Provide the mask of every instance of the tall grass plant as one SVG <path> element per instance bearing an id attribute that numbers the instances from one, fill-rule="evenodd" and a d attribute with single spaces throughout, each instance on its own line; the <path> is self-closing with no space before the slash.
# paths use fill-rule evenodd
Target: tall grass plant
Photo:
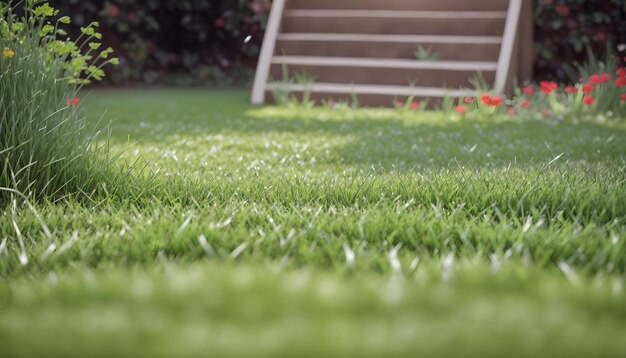
<path id="1" fill-rule="evenodd" d="M 104 77 L 103 67 L 108 64 L 116 64 L 118 59 L 109 57 L 113 49 L 100 49 L 101 34 L 96 31 L 98 23 L 93 23 L 82 29 L 82 35 L 75 41 L 69 39 L 63 27 L 71 22 L 70 17 L 59 17 L 58 11 L 45 3 L 28 0 L 0 4 L 0 48 L 2 52 L 0 63 L 0 163 L 2 170 L 0 177 L 0 202 L 7 203 L 16 192 L 36 200 L 47 198 L 59 199 L 68 195 L 94 192 L 109 176 L 110 161 L 106 145 L 97 144 L 100 132 L 87 130 L 86 121 L 81 111 L 78 94 L 82 86 Z"/>

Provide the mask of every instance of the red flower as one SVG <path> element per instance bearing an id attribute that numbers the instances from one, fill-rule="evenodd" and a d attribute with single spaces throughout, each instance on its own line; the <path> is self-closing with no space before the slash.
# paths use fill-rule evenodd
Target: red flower
<path id="1" fill-rule="evenodd" d="M 71 99 L 67 99 L 67 104 L 71 107 L 77 106 L 80 102 L 80 99 L 78 98 L 69 98 Z"/>
<path id="2" fill-rule="evenodd" d="M 467 108 L 464 106 L 457 106 L 455 109 L 456 112 L 460 114 L 465 114 L 467 112 Z"/>
<path id="3" fill-rule="evenodd" d="M 540 84 L 541 89 L 544 95 L 550 95 L 552 92 L 557 90 L 558 88 L 558 84 L 554 82 L 545 81 L 541 81 Z"/>
<path id="4" fill-rule="evenodd" d="M 620 98 L 622 101 L 626 101 L 626 94 L 622 94 L 620 97 Z"/>
<path id="5" fill-rule="evenodd" d="M 583 102 L 586 106 L 590 106 L 594 104 L 595 102 L 594 98 L 591 96 L 585 96 L 583 100 Z"/>
<path id="6" fill-rule="evenodd" d="M 486 93 L 481 95 L 481 99 L 482 103 L 486 105 L 490 105 L 491 103 L 491 98 L 489 94 Z"/>
<path id="7" fill-rule="evenodd" d="M 263 12 L 263 7 L 261 3 L 257 2 L 251 2 L 248 7 L 254 14 L 259 13 Z"/>
<path id="8" fill-rule="evenodd" d="M 576 94 L 578 91 L 579 90 L 575 87 L 571 86 L 567 86 L 565 89 L 565 92 L 568 94 Z"/>
<path id="9" fill-rule="evenodd" d="M 616 74 L 620 77 L 626 77 L 626 68 L 621 67 L 616 70 Z"/>
<path id="10" fill-rule="evenodd" d="M 514 108 L 510 108 L 507 110 L 507 114 L 512 116 L 516 114 L 516 110 Z"/>
<path id="11" fill-rule="evenodd" d="M 566 21 L 566 24 L 569 29 L 573 29 L 577 27 L 578 25 L 577 21 L 571 18 Z"/>
<path id="12" fill-rule="evenodd" d="M 256 2 L 253 2 L 248 6 L 251 11 L 256 14 L 262 13 L 265 12 L 271 8 L 267 5 L 271 5 L 271 4 L 259 2 L 255 1 Z"/>
<path id="13" fill-rule="evenodd" d="M 497 107 L 501 106 L 502 102 L 502 100 L 500 96 L 495 96 L 491 98 L 490 105 L 496 107 Z"/>
<path id="14" fill-rule="evenodd" d="M 616 79 L 614 83 L 616 87 L 620 87 L 619 88 L 626 86 L 626 78 L 622 77 L 621 77 L 617 79 Z"/>
<path id="15" fill-rule="evenodd" d="M 601 31 L 597 31 L 595 35 L 596 40 L 599 41 L 605 41 L 607 38 L 607 36 L 605 32 Z"/>
<path id="16" fill-rule="evenodd" d="M 531 86 L 527 86 L 522 88 L 522 93 L 528 95 L 532 95 L 534 94 L 534 90 Z"/>
<path id="17" fill-rule="evenodd" d="M 594 88 L 594 86 L 590 84 L 584 84 L 582 89 L 583 93 L 589 93 L 593 92 Z"/>
<path id="18" fill-rule="evenodd" d="M 605 73 L 600 76 L 600 82 L 603 84 L 607 83 L 612 77 L 611 74 Z"/>
<path id="19" fill-rule="evenodd" d="M 474 99 L 474 98 L 469 96 L 464 98 L 464 102 L 470 104 L 468 103 L 473 103 Z"/>
<path id="20" fill-rule="evenodd" d="M 118 6 L 114 4 L 110 4 L 109 8 L 108 9 L 108 15 L 111 17 L 117 17 L 121 15 L 121 11 L 119 7 Z"/>
<path id="21" fill-rule="evenodd" d="M 601 83 L 601 77 L 598 75 L 594 75 L 596 74 L 589 76 L 589 82 L 594 85 L 596 85 Z"/>
<path id="22" fill-rule="evenodd" d="M 415 102 L 412 102 L 411 105 L 411 110 L 419 110 L 420 106 L 420 104 Z"/>
<path id="23" fill-rule="evenodd" d="M 225 19 L 222 17 L 218 17 L 220 18 L 215 19 L 213 23 L 214 26 L 220 28 L 225 26 Z"/>
<path id="24" fill-rule="evenodd" d="M 570 14 L 570 10 L 568 6 L 566 5 L 558 5 L 555 10 L 557 14 L 561 15 L 562 16 L 567 16 Z"/>
<path id="25" fill-rule="evenodd" d="M 532 103 L 528 100 L 525 100 L 521 102 L 520 106 L 523 108 L 529 108 L 531 104 Z"/>

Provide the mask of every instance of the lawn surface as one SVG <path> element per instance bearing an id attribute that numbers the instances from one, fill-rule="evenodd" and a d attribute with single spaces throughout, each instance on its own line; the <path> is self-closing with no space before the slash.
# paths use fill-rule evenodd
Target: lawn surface
<path id="1" fill-rule="evenodd" d="M 151 189 L 132 200 L 112 194 L 88 201 L 73 199 L 5 209 L 0 218 L 0 356 L 245 356 L 359 355 L 604 356 L 626 356 L 626 176 L 626 129 L 625 125 L 501 119 L 469 121 L 438 113 L 406 113 L 388 110 L 339 110 L 247 106 L 247 92 L 237 91 L 95 91 L 82 101 L 91 123 L 112 120 L 110 148 L 121 155 L 120 166 L 136 164 L 134 176 L 157 174 Z"/>

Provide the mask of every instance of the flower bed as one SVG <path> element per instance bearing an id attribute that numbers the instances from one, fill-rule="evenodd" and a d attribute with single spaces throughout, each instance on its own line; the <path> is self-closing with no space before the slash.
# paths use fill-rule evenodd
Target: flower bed
<path id="1" fill-rule="evenodd" d="M 610 61 L 594 63 L 579 69 L 580 78 L 578 82 L 572 85 L 559 84 L 553 81 L 542 81 L 516 88 L 514 97 L 509 99 L 493 93 L 477 91 L 477 95 L 456 99 L 446 99 L 441 107 L 442 111 L 453 111 L 461 117 L 476 118 L 481 118 L 504 115 L 528 118 L 589 119 L 622 121 L 626 116 L 626 57 L 622 58 L 613 57 Z M 395 103 L 396 108 L 407 111 L 418 111 L 425 107 L 424 103 L 409 102 L 399 101 Z M 449 105 L 450 101 L 455 101 L 456 105 Z"/>

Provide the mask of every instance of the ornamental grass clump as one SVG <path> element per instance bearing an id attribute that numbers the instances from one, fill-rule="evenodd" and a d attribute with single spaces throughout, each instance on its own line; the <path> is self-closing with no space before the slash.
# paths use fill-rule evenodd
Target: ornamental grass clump
<path id="1" fill-rule="evenodd" d="M 113 49 L 101 49 L 98 41 L 102 36 L 97 30 L 98 23 L 93 23 L 81 29 L 82 33 L 75 41 L 68 38 L 63 27 L 71 22 L 70 17 L 59 17 L 58 11 L 45 2 L 25 1 L 0 3 L 0 114 L 0 165 L 2 169 L 0 177 L 0 203 L 6 203 L 9 198 L 18 193 L 32 199 L 56 199 L 75 194 L 92 192 L 105 182 L 109 174 L 110 161 L 105 145 L 98 145 L 99 132 L 86 130 L 87 123 L 80 110 L 80 99 L 78 94 L 82 86 L 102 79 L 105 75 L 102 67 L 108 64 L 117 64 L 117 59 L 109 57 Z"/>

